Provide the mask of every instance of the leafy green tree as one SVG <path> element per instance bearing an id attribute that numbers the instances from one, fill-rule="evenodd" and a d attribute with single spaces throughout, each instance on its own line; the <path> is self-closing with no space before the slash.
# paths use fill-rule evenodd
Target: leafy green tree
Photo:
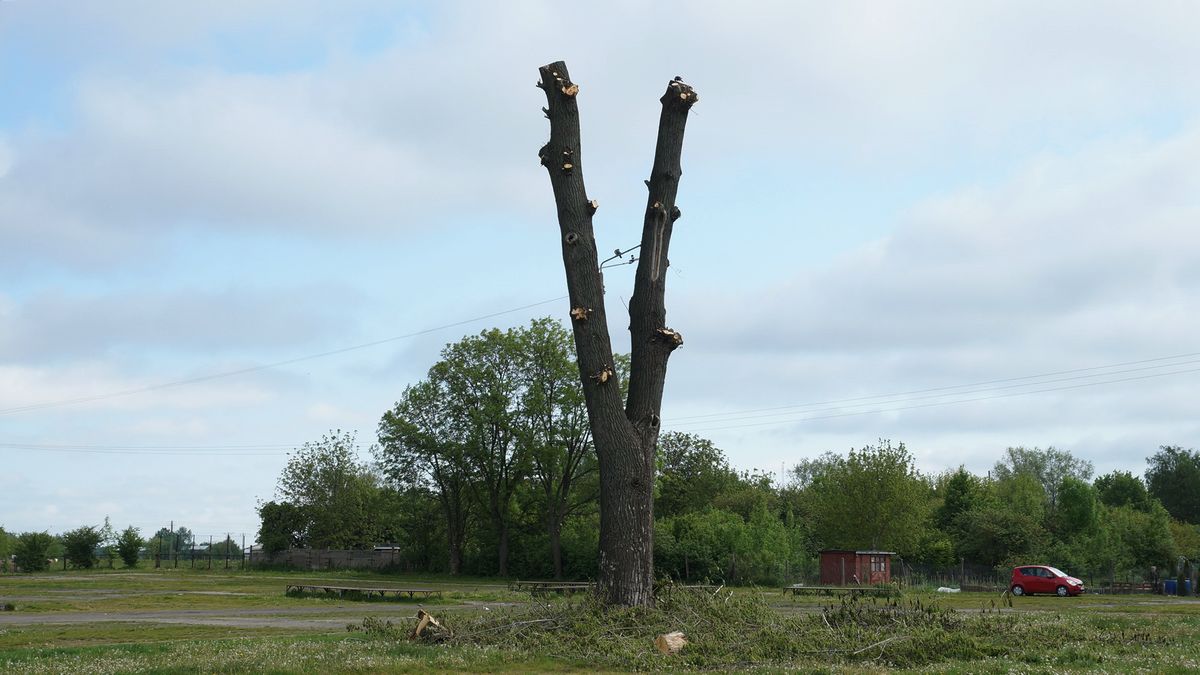
<path id="1" fill-rule="evenodd" d="M 258 510 L 261 524 L 258 534 L 258 541 L 265 552 L 272 553 L 304 546 L 309 517 L 301 508 L 289 502 L 268 501 L 259 505 Z"/>
<path id="2" fill-rule="evenodd" d="M 194 534 L 186 526 L 179 526 L 173 529 L 165 527 L 159 529 L 149 540 L 144 543 L 150 554 L 157 556 L 164 560 L 177 559 L 185 552 L 190 551 L 196 543 Z"/>
<path id="3" fill-rule="evenodd" d="M 515 417 L 518 443 L 529 453 L 530 479 L 539 493 L 542 515 L 549 541 L 554 578 L 561 579 L 564 573 L 561 534 L 566 518 L 595 503 L 598 492 L 596 455 L 591 442 L 591 431 L 575 358 L 574 346 L 570 333 L 556 320 L 545 318 L 534 321 L 526 328 L 515 331 L 516 350 L 521 376 L 520 411 Z"/>
<path id="4" fill-rule="evenodd" d="M 50 550 L 54 542 L 54 538 L 47 532 L 27 532 L 19 535 L 13 552 L 16 564 L 23 572 L 35 572 L 47 569 Z"/>
<path id="5" fill-rule="evenodd" d="M 10 535 L 0 525 L 0 571 L 8 572 L 11 553 L 13 546 Z"/>
<path id="6" fill-rule="evenodd" d="M 994 496 L 1004 507 L 1022 514 L 1044 527 L 1049 513 L 1048 497 L 1043 485 L 1034 475 L 1027 473 L 1015 473 L 992 482 L 991 489 Z"/>
<path id="7" fill-rule="evenodd" d="M 89 569 L 95 566 L 98 561 L 96 552 L 102 541 L 102 534 L 95 526 L 82 526 L 76 529 L 66 532 L 61 535 L 66 560 L 72 567 Z"/>
<path id="8" fill-rule="evenodd" d="M 934 522 L 942 531 L 949 531 L 959 515 L 976 507 L 986 498 L 986 489 L 982 480 L 968 471 L 961 464 L 955 471 L 941 475 L 936 482 L 935 492 L 941 503 L 935 509 Z"/>
<path id="9" fill-rule="evenodd" d="M 1063 479 L 1069 476 L 1085 481 L 1090 480 L 1093 472 L 1093 465 L 1088 461 L 1076 458 L 1069 452 L 1050 447 L 1043 450 L 1039 448 L 1011 447 L 1006 449 L 1005 457 L 993 467 L 993 475 L 998 481 L 1002 482 L 1020 475 L 1027 475 L 1035 478 L 1045 491 L 1047 515 L 1053 517 L 1058 508 L 1058 491 Z"/>
<path id="10" fill-rule="evenodd" d="M 1149 493 L 1159 500 L 1172 517 L 1190 523 L 1200 523 L 1200 454 L 1193 450 L 1186 450 L 1178 446 L 1161 446 L 1160 451 L 1147 459 L 1149 466 L 1146 473 L 1146 482 Z"/>
<path id="11" fill-rule="evenodd" d="M 882 440 L 876 445 L 850 451 L 847 456 L 832 462 L 814 477 L 808 490 L 815 537 L 824 548 L 889 548 L 906 555 L 916 551 L 923 536 L 931 506 L 931 492 L 929 486 L 916 470 L 913 457 L 902 443 L 894 447 L 890 441 Z"/>
<path id="12" fill-rule="evenodd" d="M 441 509 L 448 553 L 448 572 L 453 575 L 462 574 L 468 526 L 472 513 L 470 497 L 472 474 L 465 450 L 468 439 L 461 425 L 452 415 L 449 402 L 433 379 L 427 379 L 406 388 L 393 409 L 384 413 L 378 428 L 379 448 L 376 455 L 379 466 L 391 484 L 402 491 L 429 489 L 435 494 Z"/>
<path id="13" fill-rule="evenodd" d="M 1200 563 L 1200 526 L 1175 520 L 1171 520 L 1170 526 L 1174 547 L 1178 555 L 1182 555 L 1194 563 Z"/>
<path id="14" fill-rule="evenodd" d="M 100 550 L 104 560 L 107 560 L 109 569 L 112 569 L 118 556 L 116 547 L 117 541 L 117 535 L 114 529 L 111 525 L 109 517 L 106 514 L 104 523 L 99 532 L 101 539 L 100 546 Z"/>
<path id="15" fill-rule="evenodd" d="M 562 575 L 561 530 L 566 517 L 594 503 L 596 465 L 588 417 L 569 335 L 559 322 L 541 318 L 527 326 L 504 330 L 491 329 L 447 345 L 424 380 L 407 388 L 395 407 L 384 415 L 379 428 L 380 450 L 376 459 L 395 488 L 430 487 L 437 494 L 444 511 L 452 570 L 460 569 L 468 524 L 473 515 L 488 524 L 477 533 L 494 545 L 497 572 L 508 575 L 510 540 L 523 518 L 518 497 L 529 481 L 539 493 L 540 518 L 548 535 L 556 575 Z"/>
<path id="16" fill-rule="evenodd" d="M 973 562 L 1002 567 L 1008 563 L 1019 564 L 1020 560 L 1032 557 L 1047 545 L 1049 537 L 1042 524 L 1040 513 L 1034 514 L 1019 508 L 1014 508 L 998 500 L 988 500 L 958 515 L 954 525 L 954 545 L 959 555 Z"/>
<path id="17" fill-rule="evenodd" d="M 1152 501 L 1150 510 L 1145 512 L 1127 506 L 1106 508 L 1105 523 L 1110 534 L 1110 540 L 1113 553 L 1110 563 L 1116 571 L 1142 575 L 1147 573 L 1151 565 L 1164 569 L 1171 569 L 1177 554 L 1171 529 L 1171 519 L 1165 508 L 1156 501 Z"/>
<path id="18" fill-rule="evenodd" d="M 117 539 L 115 548 L 118 554 L 127 568 L 133 568 L 137 566 L 139 558 L 140 551 L 144 543 L 140 535 L 139 529 L 131 525 L 122 531 Z"/>
<path id="19" fill-rule="evenodd" d="M 1085 481 L 1071 476 L 1063 477 L 1058 491 L 1059 505 L 1058 513 L 1054 528 L 1059 537 L 1065 541 L 1089 536 L 1095 533 L 1098 527 L 1100 518 L 1100 504 L 1096 489 Z"/>
<path id="20" fill-rule="evenodd" d="M 656 525 L 656 531 L 665 534 L 662 545 L 656 543 L 656 559 L 661 552 L 663 558 L 656 563 L 659 573 L 686 580 L 715 579 L 732 581 L 731 574 L 736 572 L 736 555 L 744 537 L 745 521 L 738 515 L 725 510 L 709 509 L 701 511 L 693 511 L 677 516 L 660 519 Z"/>
<path id="21" fill-rule="evenodd" d="M 276 495 L 300 509 L 307 517 L 304 540 L 312 547 L 338 549 L 373 547 L 377 527 L 372 506 L 378 488 L 375 477 L 359 459 L 355 434 L 337 430 L 323 436 L 320 441 L 306 443 L 291 455 L 277 482 Z"/>
<path id="22" fill-rule="evenodd" d="M 442 359 L 430 370 L 430 377 L 446 397 L 452 414 L 461 426 L 465 436 L 464 453 L 475 479 L 469 484 L 483 514 L 490 522 L 490 534 L 496 538 L 497 573 L 507 577 L 510 537 L 514 519 L 513 500 L 517 490 L 528 476 L 532 456 L 517 440 L 521 413 L 522 363 L 519 330 L 505 331 L 493 329 L 449 345 L 442 351 Z"/>
<path id="23" fill-rule="evenodd" d="M 401 547 L 394 564 L 406 570 L 444 571 L 446 531 L 441 518 L 440 505 L 436 495 L 428 488 L 414 487 L 398 490 L 391 487 L 385 487 L 379 491 L 376 509 L 380 524 L 380 543 L 389 543 Z"/>
<path id="24" fill-rule="evenodd" d="M 820 477 L 828 473 L 836 465 L 842 461 L 841 456 L 828 451 L 815 458 L 805 458 L 796 463 L 788 473 L 789 487 L 796 491 L 802 491 L 808 488 Z"/>
<path id="25" fill-rule="evenodd" d="M 221 541 L 213 543 L 208 549 L 209 554 L 216 557 L 222 557 L 241 558 L 243 554 L 241 544 L 227 534 L 226 538 Z"/>
<path id="26" fill-rule="evenodd" d="M 1101 502 L 1109 507 L 1129 506 L 1139 510 L 1146 511 L 1150 508 L 1150 496 L 1141 478 L 1124 471 L 1114 471 L 1096 479 L 1094 484 Z"/>
<path id="27" fill-rule="evenodd" d="M 659 437 L 657 487 L 654 512 L 660 517 L 669 517 L 708 508 L 717 496 L 729 491 L 738 483 L 738 475 L 729 465 L 723 452 L 707 439 L 691 434 L 676 432 L 667 432 Z"/>

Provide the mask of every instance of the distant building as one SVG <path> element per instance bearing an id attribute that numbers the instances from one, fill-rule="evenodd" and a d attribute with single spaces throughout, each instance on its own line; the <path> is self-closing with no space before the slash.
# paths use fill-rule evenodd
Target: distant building
<path id="1" fill-rule="evenodd" d="M 890 583 L 891 557 L 896 554 L 890 551 L 868 550 L 822 550 L 820 554 L 820 583 L 824 585 L 853 585 L 857 584 L 870 585 Z"/>

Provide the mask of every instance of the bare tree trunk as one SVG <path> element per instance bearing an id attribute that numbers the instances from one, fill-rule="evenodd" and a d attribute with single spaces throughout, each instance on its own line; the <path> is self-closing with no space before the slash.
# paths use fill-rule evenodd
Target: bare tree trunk
<path id="1" fill-rule="evenodd" d="M 498 546 L 497 550 L 498 560 L 498 570 L 497 574 L 502 577 L 508 577 L 509 539 L 509 527 L 507 522 L 500 521 L 493 524 L 497 528 L 498 538 Z"/>
<path id="2" fill-rule="evenodd" d="M 563 567 L 561 541 L 561 532 L 562 526 L 561 521 L 558 517 L 553 517 L 548 524 L 548 533 L 551 546 L 554 574 L 554 580 L 561 580 L 563 577 Z"/>
<path id="3" fill-rule="evenodd" d="M 644 220 L 640 257 L 630 309 L 632 356 L 628 401 L 623 403 L 616 375 L 603 298 L 604 289 L 592 222 L 598 203 L 588 198 L 583 180 L 577 95 L 580 87 L 571 81 L 563 61 L 540 67 L 540 86 L 546 93 L 552 137 L 538 154 L 549 174 L 557 208 L 576 350 L 600 472 L 600 592 L 611 605 L 649 605 L 653 603 L 653 502 L 654 458 L 660 426 L 660 411 L 668 357 L 682 342 L 682 336 L 666 327 L 664 299 L 668 249 L 673 222 L 680 216 L 675 201 L 681 171 L 679 159 L 688 111 L 697 98 L 693 89 L 675 77 L 660 100 L 663 104 Z"/>

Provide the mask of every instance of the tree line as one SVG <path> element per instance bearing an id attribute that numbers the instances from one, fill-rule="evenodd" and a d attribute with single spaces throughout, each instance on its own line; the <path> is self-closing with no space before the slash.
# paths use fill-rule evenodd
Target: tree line
<path id="1" fill-rule="evenodd" d="M 183 526 L 174 529 L 162 528 L 149 538 L 143 538 L 139 528 L 131 526 L 117 532 L 107 516 L 102 526 L 85 525 L 53 536 L 47 531 L 31 531 L 13 535 L 0 526 L 0 571 L 38 572 L 48 569 L 52 561 L 62 560 L 64 565 L 76 569 L 89 569 L 99 567 L 115 568 L 118 559 L 127 568 L 137 567 L 141 560 L 157 557 L 163 560 L 186 557 L 194 553 L 197 542 L 189 529 Z M 202 556 L 242 556 L 242 546 L 227 535 L 224 541 L 200 544 Z"/>
<path id="2" fill-rule="evenodd" d="M 885 440 L 841 454 L 830 453 L 795 463 L 782 481 L 765 472 L 734 470 L 723 451 L 700 436 L 669 431 L 659 438 L 654 481 L 654 562 L 657 577 L 767 583 L 813 576 L 816 552 L 827 547 L 895 550 L 902 562 L 934 569 L 969 563 L 1001 571 L 1017 563 L 1044 562 L 1095 578 L 1146 576 L 1152 566 L 1171 569 L 1179 557 L 1200 558 L 1200 453 L 1166 445 L 1150 456 L 1144 477 L 1118 471 L 1094 478 L 1091 462 L 1055 448 L 1007 448 L 986 476 L 961 468 L 932 475 L 919 472 L 906 445 Z M 570 334 L 557 320 L 541 319 L 510 330 L 492 329 L 447 345 L 424 379 L 405 388 L 396 404 L 382 414 L 375 442 L 362 454 L 355 434 L 336 431 L 295 451 L 278 479 L 276 499 L 260 504 L 260 543 L 267 552 L 294 547 L 357 548 L 394 544 L 402 569 L 457 574 L 594 579 L 599 558 L 597 462 Z M 615 358 L 619 383 L 628 360 Z"/>

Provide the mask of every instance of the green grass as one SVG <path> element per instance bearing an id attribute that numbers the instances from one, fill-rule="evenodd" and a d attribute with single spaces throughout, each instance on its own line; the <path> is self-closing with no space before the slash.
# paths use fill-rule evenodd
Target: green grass
<path id="1" fill-rule="evenodd" d="M 840 672 L 884 671 L 1000 673 L 1110 671 L 1195 672 L 1200 666 L 1200 601 L 1144 595 L 1014 598 L 1010 606 L 997 595 L 908 592 L 900 601 L 788 598 L 771 589 L 734 589 L 710 598 L 683 594 L 653 610 L 602 610 L 584 596 L 531 601 L 529 595 L 506 591 L 504 581 L 352 572 L 205 571 L 182 569 L 74 572 L 0 576 L 0 598 L 37 597 L 2 617 L 78 618 L 81 613 L 213 610 L 217 616 L 333 620 L 320 628 L 229 626 L 119 621 L 66 624 L 0 623 L 0 672 L 369 672 L 728 671 L 732 670 Z M 359 602 L 344 599 L 284 597 L 284 584 L 304 581 L 437 588 L 446 594 L 442 600 Z M 451 640 L 434 645 L 407 641 L 417 603 L 429 609 L 455 633 Z M 651 647 L 655 634 L 682 629 L 691 642 L 679 655 L 662 656 Z M 346 623 L 369 630 L 345 631 Z"/>
<path id="2" fill-rule="evenodd" d="M 527 595 L 510 593 L 502 580 L 421 575 L 405 575 L 350 571 L 310 572 L 195 570 L 180 568 L 124 570 L 58 571 L 27 575 L 0 575 L 0 601 L 11 600 L 22 612 L 101 611 L 135 611 L 139 610 L 265 608 L 280 606 L 286 583 L 331 583 L 341 585 L 363 584 L 396 587 L 418 587 L 442 590 L 442 598 L 430 598 L 425 604 L 452 604 L 467 601 L 501 601 L 527 599 Z M 312 602 L 334 602 L 336 598 L 309 597 Z M 296 606 L 294 601 L 281 606 Z"/>

